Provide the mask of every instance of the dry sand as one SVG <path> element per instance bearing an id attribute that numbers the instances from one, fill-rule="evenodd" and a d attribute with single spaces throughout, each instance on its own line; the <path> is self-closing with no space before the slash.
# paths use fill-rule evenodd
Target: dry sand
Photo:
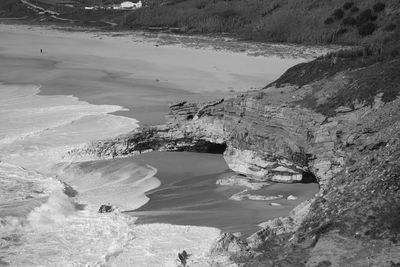
<path id="1" fill-rule="evenodd" d="M 155 40 L 135 33 L 116 36 L 104 34 L 81 32 L 63 32 L 43 28 L 0 24 L 0 81 L 14 83 L 29 83 L 41 84 L 41 94 L 54 94 L 73 95 L 92 104 L 109 104 L 118 105 L 131 109 L 116 114 L 132 117 L 139 120 L 141 124 L 156 124 L 164 122 L 164 115 L 168 111 L 167 104 L 181 100 L 202 101 L 223 97 L 230 93 L 260 88 L 275 79 L 291 66 L 306 60 L 305 58 L 283 58 L 275 54 L 268 56 L 248 56 L 246 51 L 215 50 L 208 47 L 199 49 L 176 44 L 166 45 L 157 45 Z"/>

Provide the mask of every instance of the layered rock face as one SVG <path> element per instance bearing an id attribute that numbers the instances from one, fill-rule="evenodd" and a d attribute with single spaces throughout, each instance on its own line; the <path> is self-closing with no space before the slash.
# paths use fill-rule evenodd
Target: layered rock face
<path id="1" fill-rule="evenodd" d="M 247 240 L 249 246 L 261 254 L 247 261 L 243 266 L 397 266 L 400 262 L 400 253 L 398 246 L 400 231 L 399 225 L 400 203 L 399 163 L 400 143 L 399 125 L 400 121 L 400 80 L 399 75 L 400 60 L 379 61 L 369 65 L 347 70 L 340 69 L 332 74 L 306 75 L 307 65 L 296 67 L 297 74 L 289 72 L 281 78 L 285 83 L 278 82 L 265 88 L 258 98 L 269 106 L 273 105 L 285 109 L 309 112 L 309 121 L 302 124 L 295 124 L 302 120 L 296 117 L 296 121 L 288 120 L 296 125 L 298 135 L 291 134 L 290 140 L 295 141 L 294 151 L 307 155 L 308 165 L 299 165 L 306 168 L 315 175 L 321 187 L 321 192 L 313 200 L 298 207 L 287 218 L 280 218 L 261 224 L 263 228 Z M 279 153 L 293 163 L 300 164 L 291 157 L 290 149 Z M 307 76 L 303 80 L 309 79 L 308 83 L 300 84 L 296 79 L 303 75 Z M 268 154 L 274 150 L 265 149 L 263 153 Z M 330 59 L 325 59 L 321 64 L 328 64 Z M 349 66 L 339 62 L 345 69 Z M 314 68 L 318 62 L 312 62 Z M 331 68 L 337 68 L 332 62 Z M 285 140 L 278 137 L 279 141 Z"/>
<path id="2" fill-rule="evenodd" d="M 224 157 L 230 168 L 234 171 L 264 179 L 281 182 L 302 182 L 304 172 L 308 172 L 310 156 L 307 152 L 311 146 L 310 136 L 320 124 L 324 121 L 324 117 L 306 109 L 287 106 L 286 104 L 275 100 L 276 88 L 272 87 L 262 91 L 240 96 L 225 103 L 225 128 L 229 135 L 228 147 Z"/>
<path id="3" fill-rule="evenodd" d="M 357 80 L 360 70 L 341 71 L 341 63 L 336 60 L 328 65 L 331 59 L 321 59 L 322 65 L 330 70 L 339 65 L 337 72 L 326 78 L 323 73 L 302 78 L 310 82 L 299 85 L 297 71 L 305 75 L 306 64 L 303 71 L 296 66 L 294 75 L 290 70 L 275 83 L 259 91 L 250 92 L 228 99 L 205 103 L 178 103 L 170 106 L 171 110 L 167 117 L 168 121 L 166 125 L 142 128 L 135 132 L 112 140 L 104 140 L 94 143 L 82 150 L 72 152 L 72 156 L 93 155 L 103 158 L 121 156 L 127 156 L 148 151 L 190 151 L 220 153 L 224 152 L 224 157 L 228 165 L 233 171 L 261 181 L 269 180 L 279 182 L 318 182 L 323 190 L 329 180 L 336 174 L 342 171 L 349 153 L 342 148 L 343 144 L 350 144 L 355 137 L 354 128 L 360 119 L 383 106 L 384 93 L 376 89 L 368 99 L 369 103 L 354 97 L 348 101 L 338 102 L 336 98 L 344 98 L 341 94 L 349 88 L 357 89 Z M 390 62 L 395 67 L 398 61 Z M 373 71 L 364 67 L 363 71 Z M 293 84 L 287 83 L 292 80 Z M 335 105 L 330 104 L 335 101 Z"/>
<path id="4" fill-rule="evenodd" d="M 202 104 L 182 103 L 171 105 L 171 111 L 166 125 L 142 128 L 130 134 L 115 139 L 98 141 L 78 151 L 72 151 L 71 155 L 76 156 L 94 155 L 104 158 L 127 156 L 154 150 L 163 151 L 190 151 L 220 153 L 224 152 L 224 157 L 229 167 L 234 171 L 260 181 L 268 180 L 288 183 L 305 181 L 310 170 L 309 162 L 311 155 L 306 152 L 313 146 L 310 137 L 318 126 L 324 121 L 325 117 L 303 108 L 291 108 L 281 103 L 273 104 L 265 102 L 264 97 L 260 98 L 260 92 L 237 96 L 239 97 Z"/>
<path id="5" fill-rule="evenodd" d="M 189 151 L 196 152 L 217 153 L 222 154 L 226 149 L 226 133 L 220 115 L 221 109 L 218 105 L 224 101 L 222 99 L 212 103 L 198 104 L 184 102 L 171 105 L 171 112 L 167 115 L 168 121 L 167 125 L 162 125 L 140 128 L 131 133 L 111 139 L 97 141 L 90 144 L 83 148 L 70 151 L 69 157 L 74 158 L 109 158 L 130 156 L 151 151 Z M 210 112 L 214 113 L 210 117 Z"/>

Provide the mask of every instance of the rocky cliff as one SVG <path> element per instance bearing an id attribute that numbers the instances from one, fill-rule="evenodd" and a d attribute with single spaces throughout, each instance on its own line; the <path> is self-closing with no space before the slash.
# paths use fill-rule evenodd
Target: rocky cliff
<path id="1" fill-rule="evenodd" d="M 249 249 L 254 251 L 254 258 L 240 261 L 247 266 L 397 266 L 400 261 L 399 239 L 400 213 L 400 146 L 400 101 L 397 97 L 400 91 L 400 58 L 389 60 L 326 57 L 291 69 L 278 80 L 261 91 L 240 96 L 226 104 L 226 120 L 232 120 L 231 137 L 225 157 L 233 169 L 253 175 L 274 175 L 276 169 L 288 168 L 299 174 L 315 177 L 322 191 L 309 203 L 304 203 L 285 218 L 278 218 L 260 225 L 264 228 L 247 239 Z"/>
<path id="2" fill-rule="evenodd" d="M 131 134 L 115 139 L 94 143 L 82 150 L 72 152 L 74 156 L 93 154 L 102 157 L 126 156 L 151 150 L 176 151 L 190 151 L 222 153 L 229 167 L 236 172 L 259 181 L 298 182 L 319 182 L 321 191 L 314 199 L 300 205 L 288 218 L 279 218 L 261 225 L 262 229 L 247 240 L 244 256 L 237 255 L 242 248 L 230 255 L 242 266 L 389 266 L 400 262 L 400 252 L 397 243 L 400 239 L 400 102 L 397 96 L 400 91 L 400 58 L 382 59 L 374 57 L 342 57 L 330 55 L 307 64 L 301 64 L 287 71 L 280 79 L 259 91 L 253 91 L 231 98 L 204 104 L 180 103 L 172 105 L 168 125 L 143 128 Z M 231 236 L 228 241 L 221 237 L 222 242 L 237 241 Z"/>

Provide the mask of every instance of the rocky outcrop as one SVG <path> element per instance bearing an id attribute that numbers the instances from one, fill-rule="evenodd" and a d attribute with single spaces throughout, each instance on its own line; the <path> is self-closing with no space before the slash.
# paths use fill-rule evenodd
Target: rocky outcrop
<path id="1" fill-rule="evenodd" d="M 117 208 L 115 206 L 108 204 L 104 204 L 102 205 L 101 205 L 98 211 L 100 213 L 109 213 L 115 211 Z"/>
<path id="2" fill-rule="evenodd" d="M 310 199 L 301 203 L 292 210 L 287 217 L 280 217 L 258 224 L 262 228 L 268 228 L 275 232 L 274 233 L 278 235 L 288 233 L 292 233 L 296 231 L 300 226 L 303 221 L 308 214 L 310 209 L 310 207 L 314 200 Z"/>
<path id="3" fill-rule="evenodd" d="M 231 169 L 237 172 L 270 180 L 282 182 L 298 182 L 302 180 L 304 174 L 308 169 L 309 156 L 306 152 L 309 145 L 309 141 L 306 134 L 315 128 L 315 124 L 320 123 L 324 120 L 324 117 L 305 109 L 299 108 L 293 108 L 273 99 L 268 95 L 266 90 L 263 91 L 252 93 L 235 98 L 225 105 L 225 120 L 229 122 L 226 130 L 230 133 L 230 141 L 227 150 L 224 154 L 226 161 Z M 276 87 L 270 90 L 276 90 Z"/>
<path id="4" fill-rule="evenodd" d="M 248 252 L 248 248 L 247 244 L 237 237 L 232 234 L 228 233 L 222 233 L 219 238 L 215 241 L 210 250 L 210 254 L 213 255 L 220 255 L 222 254 L 235 255 L 238 253 L 246 253 L 247 250 Z"/>
<path id="5" fill-rule="evenodd" d="M 272 196 L 268 196 L 255 194 L 248 193 L 248 190 L 246 189 L 244 190 L 239 192 L 231 196 L 230 199 L 239 201 L 245 199 L 259 201 L 265 201 L 278 200 L 283 198 L 283 195 Z M 271 204 L 273 204 L 272 202 Z"/>
<path id="6" fill-rule="evenodd" d="M 104 158 L 124 157 L 152 151 L 186 151 L 212 153 L 217 153 L 222 154 L 226 149 L 226 131 L 218 113 L 221 110 L 213 108 L 224 101 L 220 100 L 215 102 L 204 104 L 196 104 L 184 102 L 174 104 L 170 106 L 171 110 L 167 117 L 169 122 L 165 125 L 162 125 L 140 128 L 129 134 L 123 135 L 112 139 L 96 141 L 90 144 L 85 147 L 70 151 L 68 156 L 74 158 L 85 158 L 89 157 Z M 205 114 L 211 114 L 212 112 L 213 116 L 205 116 Z"/>
<path id="7" fill-rule="evenodd" d="M 399 238 L 400 231 L 398 227 L 400 204 L 399 164 L 400 142 L 399 128 L 400 120 L 400 100 L 393 96 L 399 95 L 398 76 L 392 72 L 392 67 L 400 65 L 400 60 L 381 62 L 363 68 L 336 73 L 300 86 L 293 84 L 271 85 L 263 90 L 269 100 L 274 98 L 272 92 L 279 90 L 288 90 L 277 96 L 276 103 L 289 91 L 293 101 L 286 98 L 286 107 L 296 108 L 305 108 L 314 114 L 311 118 L 313 123 L 307 125 L 307 139 L 297 139 L 296 145 L 301 144 L 303 151 L 308 157 L 308 169 L 318 180 L 322 191 L 314 199 L 299 206 L 287 217 L 279 218 L 260 224 L 262 229 L 247 240 L 252 249 L 263 252 L 249 262 L 245 266 L 369 266 L 390 266 L 391 262 L 398 262 L 398 253 L 393 253 Z M 375 76 L 375 72 L 381 74 L 379 78 Z M 321 114 L 322 121 L 315 114 Z M 364 84 L 366 79 L 371 84 Z"/>
<path id="8" fill-rule="evenodd" d="M 242 264 L 235 264 L 235 262 L 246 262 L 250 259 L 254 257 L 254 253 L 245 241 L 243 241 L 238 237 L 232 234 L 228 233 L 222 233 L 215 241 L 213 245 L 211 246 L 209 254 L 211 260 L 210 262 L 210 266 L 242 266 Z"/>
<path id="9" fill-rule="evenodd" d="M 310 207 L 313 202 L 312 199 L 304 202 L 299 205 L 294 209 L 290 213 L 287 217 L 281 217 L 270 220 L 259 224 L 262 229 L 258 231 L 249 237 L 246 240 L 249 247 L 256 250 L 265 245 L 269 242 L 276 242 L 277 237 L 284 235 L 291 234 L 298 230 L 301 224 L 305 218 L 308 214 Z"/>
<path id="10" fill-rule="evenodd" d="M 258 190 L 266 186 L 270 185 L 270 183 L 261 181 L 258 179 L 253 178 L 255 177 L 250 177 L 243 175 L 233 174 L 228 174 L 224 176 L 226 177 L 222 177 L 217 180 L 216 184 L 223 186 L 241 186 L 246 187 L 252 190 Z"/>

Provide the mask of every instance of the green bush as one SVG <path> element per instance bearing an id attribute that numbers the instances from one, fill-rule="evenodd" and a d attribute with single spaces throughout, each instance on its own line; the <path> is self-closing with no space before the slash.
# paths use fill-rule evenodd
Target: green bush
<path id="1" fill-rule="evenodd" d="M 338 20 L 343 18 L 344 14 L 344 11 L 343 10 L 339 8 L 340 9 L 336 9 L 333 13 L 332 16 L 337 19 L 338 19 Z"/>
<path id="2" fill-rule="evenodd" d="M 341 24 L 344 25 L 351 25 L 349 26 L 354 25 L 357 23 L 356 19 L 355 19 L 352 17 L 347 17 L 344 19 L 343 20 Z"/>
<path id="3" fill-rule="evenodd" d="M 236 11 L 232 9 L 227 9 L 229 10 L 225 10 L 220 12 L 216 12 L 215 14 L 220 17 L 226 19 L 231 18 L 237 16 L 241 15 L 240 14 L 236 12 Z"/>
<path id="4" fill-rule="evenodd" d="M 334 23 L 334 19 L 330 17 L 328 18 L 324 21 L 324 24 L 328 25 Z"/>
<path id="5" fill-rule="evenodd" d="M 197 9 L 202 9 L 206 7 L 207 3 L 204 1 L 197 3 L 196 6 Z"/>
<path id="6" fill-rule="evenodd" d="M 352 7 L 350 11 L 351 13 L 355 13 L 359 11 L 360 9 L 358 7 L 354 6 L 355 7 Z"/>
<path id="7" fill-rule="evenodd" d="M 396 25 L 392 23 L 391 23 L 387 25 L 382 29 L 385 31 L 394 31 L 396 29 Z"/>
<path id="8" fill-rule="evenodd" d="M 354 2 L 347 2 L 343 5 L 343 9 L 346 10 L 347 10 L 353 7 L 354 6 Z"/>
<path id="9" fill-rule="evenodd" d="M 364 37 L 368 35 L 371 35 L 376 29 L 376 25 L 374 23 L 370 22 L 368 23 L 367 23 L 358 27 L 358 31 L 361 36 Z"/>
<path id="10" fill-rule="evenodd" d="M 335 34 L 340 35 L 344 34 L 348 32 L 348 29 L 346 28 L 340 28 L 337 32 L 337 33 Z"/>
<path id="11" fill-rule="evenodd" d="M 374 16 L 371 9 L 368 9 L 362 12 L 356 17 L 357 25 L 359 25 L 359 26 L 367 22 L 371 21 L 371 20 Z"/>
<path id="12" fill-rule="evenodd" d="M 376 12 L 380 12 L 384 10 L 386 6 L 384 3 L 378 2 L 380 3 L 376 3 L 373 7 L 373 10 Z"/>
<path id="13" fill-rule="evenodd" d="M 364 48 L 352 48 L 348 49 L 343 49 L 328 55 L 326 56 L 334 56 L 340 58 L 357 58 L 363 56 L 365 53 Z"/>

